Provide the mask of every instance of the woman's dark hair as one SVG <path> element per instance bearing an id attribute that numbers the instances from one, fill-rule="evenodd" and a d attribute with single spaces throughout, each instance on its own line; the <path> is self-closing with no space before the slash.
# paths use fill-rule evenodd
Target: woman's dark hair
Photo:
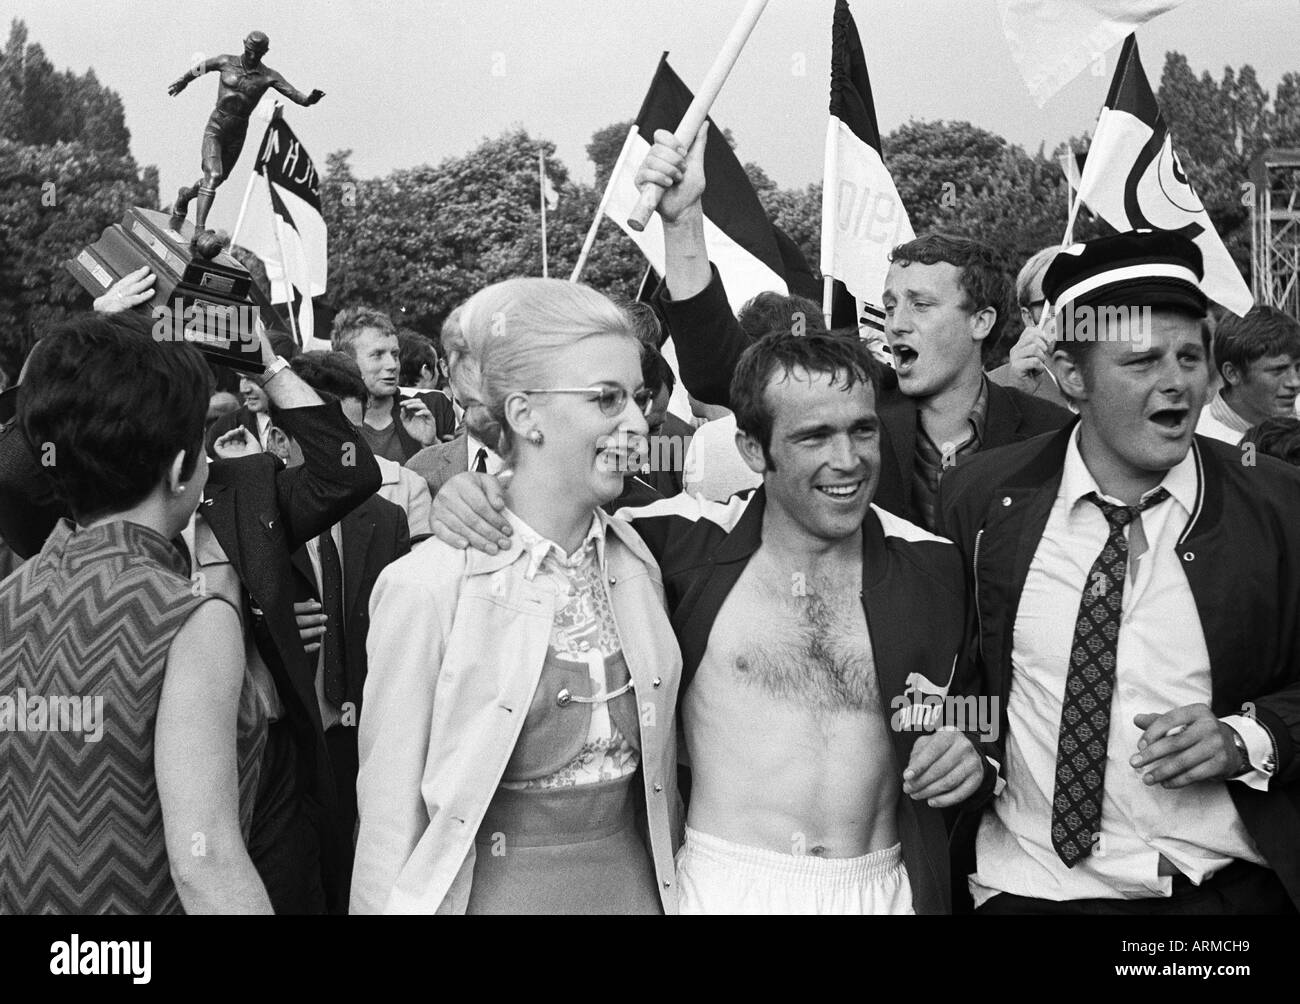
<path id="1" fill-rule="evenodd" d="M 774 377 L 785 377 L 797 367 L 811 373 L 827 374 L 847 392 L 859 381 L 868 383 L 875 389 L 879 388 L 880 365 L 862 341 L 826 333 L 801 336 L 778 332 L 766 336 L 746 349 L 738 364 L 730 385 L 730 398 L 738 428 L 758 441 L 762 447 L 766 464 L 772 470 L 776 469 L 770 453 L 774 416 L 765 392 Z"/>
<path id="2" fill-rule="evenodd" d="M 156 342 L 147 315 L 128 312 L 112 315 L 86 314 L 57 326 L 33 348 L 23 385 L 22 426 L 36 457 L 46 467 L 57 494 L 81 521 L 128 509 L 143 500 L 160 481 L 177 452 L 185 451 L 181 477 L 190 478 L 203 448 L 205 420 L 213 378 L 199 351 L 185 342 Z"/>

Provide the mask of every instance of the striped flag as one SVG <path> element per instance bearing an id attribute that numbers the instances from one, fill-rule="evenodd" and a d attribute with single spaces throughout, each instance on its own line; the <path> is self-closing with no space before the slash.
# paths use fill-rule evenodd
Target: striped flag
<path id="1" fill-rule="evenodd" d="M 299 341 L 310 350 L 314 333 L 312 297 L 325 293 L 327 272 L 327 234 L 319 193 L 319 179 L 311 158 L 283 118 L 278 104 L 267 126 L 232 241 L 250 250 L 264 262 L 272 286 L 272 303 L 291 303 L 296 313 Z"/>
<path id="2" fill-rule="evenodd" d="M 1254 303 L 1251 292 L 1191 185 L 1173 147 L 1172 138 L 1140 62 L 1136 40 L 1131 34 L 1125 42 L 1111 87 L 1098 121 L 1080 179 L 1078 199 L 1120 232 L 1144 228 L 1182 232 L 1200 247 L 1204 262 L 1203 289 L 1207 296 L 1242 317 Z"/>
<path id="3" fill-rule="evenodd" d="M 710 260 L 717 266 L 734 312 L 760 291 L 788 292 L 780 251 L 768 218 L 734 151 L 711 118 L 705 156 L 706 189 L 702 202 L 706 242 Z M 663 224 L 656 213 L 641 233 L 634 231 L 625 224 L 637 204 L 640 194 L 634 183 L 635 173 L 652 146 L 654 132 L 659 129 L 675 130 L 694 96 L 669 65 L 664 52 L 640 110 L 612 172 L 603 201 L 604 211 L 637 245 L 657 274 L 665 271 Z"/>
<path id="4" fill-rule="evenodd" d="M 915 237 L 906 210 L 885 164 L 868 73 L 860 36 L 846 0 L 837 0 L 833 22 L 829 119 L 825 147 L 821 249 L 821 272 L 836 279 L 830 321 L 834 328 L 858 326 L 871 339 L 871 332 L 883 334 L 885 313 L 878 307 L 889 266 L 890 249 Z"/>

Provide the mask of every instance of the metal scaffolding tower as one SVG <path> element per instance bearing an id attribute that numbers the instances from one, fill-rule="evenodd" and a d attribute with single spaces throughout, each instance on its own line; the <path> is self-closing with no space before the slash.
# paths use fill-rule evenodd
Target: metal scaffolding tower
<path id="1" fill-rule="evenodd" d="M 1273 306 L 1300 320 L 1300 149 L 1269 149 L 1262 154 L 1251 164 L 1250 177 L 1255 190 L 1251 208 L 1252 268 L 1252 291 L 1257 303 Z"/>

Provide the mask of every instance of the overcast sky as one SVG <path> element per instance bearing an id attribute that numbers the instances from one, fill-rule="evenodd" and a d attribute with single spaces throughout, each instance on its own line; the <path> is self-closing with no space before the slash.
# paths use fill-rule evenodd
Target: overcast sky
<path id="1" fill-rule="evenodd" d="M 216 98 L 215 74 L 194 82 L 182 95 L 169 99 L 165 88 L 200 55 L 238 52 L 248 30 L 264 30 L 272 42 L 266 62 L 304 92 L 319 86 L 327 96 L 312 109 L 289 106 L 285 116 L 321 166 L 328 151 L 352 147 L 354 169 L 363 177 L 456 155 L 516 124 L 557 143 L 560 157 L 580 181 L 593 178 L 584 148 L 594 129 L 634 116 L 663 49 L 688 86 L 697 86 L 741 7 L 741 0 L 281 0 L 272 5 L 251 0 L 7 0 L 3 12 L 22 19 L 58 69 L 94 70 L 123 97 L 135 158 L 160 167 L 163 203 L 198 176 L 201 131 Z M 1091 129 L 1105 95 L 1118 44 L 1101 76 L 1086 71 L 1039 111 L 1008 54 L 993 0 L 853 0 L 851 7 L 862 35 L 882 134 L 911 118 L 969 120 L 1033 151 Z M 741 159 L 758 161 L 781 186 L 801 186 L 820 177 L 826 114 L 832 0 L 772 0 L 713 109 L 714 119 L 735 134 Z M 1300 69 L 1300 0 L 1192 0 L 1138 30 L 1138 41 L 1147 72 L 1157 87 L 1166 49 L 1182 51 L 1196 72 L 1251 63 L 1270 92 L 1284 72 Z M 259 137 L 253 129 L 233 179 L 219 194 L 211 223 L 230 227 Z"/>

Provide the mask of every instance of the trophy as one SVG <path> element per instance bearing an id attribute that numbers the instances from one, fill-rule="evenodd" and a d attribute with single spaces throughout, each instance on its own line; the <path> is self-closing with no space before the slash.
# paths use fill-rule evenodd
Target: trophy
<path id="1" fill-rule="evenodd" d="M 154 335 L 157 340 L 191 342 L 214 361 L 245 372 L 260 373 L 263 367 L 255 326 L 259 310 L 250 297 L 252 278 L 248 271 L 224 249 L 209 259 L 193 252 L 193 227 L 187 221 L 180 230 L 173 229 L 168 214 L 135 207 L 128 210 L 122 221 L 105 229 L 100 239 L 63 264 L 92 296 L 99 296 L 124 276 L 147 264 L 155 275 L 154 298 L 137 309 L 149 310 L 155 319 Z"/>
<path id="2" fill-rule="evenodd" d="M 266 91 L 272 88 L 300 105 L 311 106 L 324 96 L 318 89 L 305 96 L 260 60 L 270 48 L 267 35 L 255 31 L 246 36 L 242 55 L 220 55 L 202 61 L 169 86 L 168 93 L 175 97 L 196 77 L 215 71 L 220 74 L 217 102 L 205 128 L 202 143 L 202 178 L 180 190 L 170 215 L 138 207 L 128 210 L 122 222 L 108 227 L 99 239 L 63 265 L 92 296 L 98 296 L 127 274 L 147 264 L 155 275 L 155 292 L 150 309 L 155 319 L 154 336 L 160 340 L 183 340 L 196 345 L 213 361 L 247 372 L 261 372 L 263 368 L 255 326 L 258 315 L 250 273 L 225 250 L 230 238 L 205 226 L 216 190 L 228 176 L 243 148 L 249 117 Z M 187 220 L 188 203 L 198 196 L 194 224 Z"/>

